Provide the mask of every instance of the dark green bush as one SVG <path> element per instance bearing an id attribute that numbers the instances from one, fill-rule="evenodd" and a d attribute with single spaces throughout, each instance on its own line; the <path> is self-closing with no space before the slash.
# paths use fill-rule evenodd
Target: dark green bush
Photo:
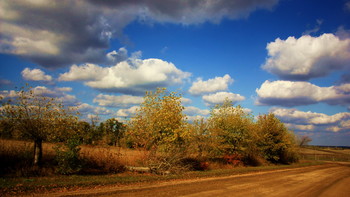
<path id="1" fill-rule="evenodd" d="M 58 173 L 68 175 L 77 173 L 81 171 L 83 167 L 82 162 L 82 161 L 79 156 L 79 154 L 80 148 L 78 147 L 81 143 L 81 141 L 77 138 L 72 138 L 67 140 L 64 146 L 59 145 L 54 148 L 56 152 L 56 160 L 58 164 L 56 171 Z"/>

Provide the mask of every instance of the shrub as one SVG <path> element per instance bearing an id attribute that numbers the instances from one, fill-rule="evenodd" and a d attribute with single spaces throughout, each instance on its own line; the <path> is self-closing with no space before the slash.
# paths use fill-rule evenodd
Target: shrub
<path id="1" fill-rule="evenodd" d="M 242 158 L 243 158 L 242 155 L 236 153 L 234 154 L 226 155 L 223 157 L 227 164 L 230 164 L 234 166 L 239 166 L 243 165 Z"/>
<path id="2" fill-rule="evenodd" d="M 81 141 L 77 138 L 71 138 L 70 140 L 69 138 L 65 144 L 65 148 L 59 145 L 54 148 L 56 152 L 56 161 L 58 162 L 58 166 L 56 170 L 58 173 L 67 175 L 69 174 L 73 174 L 77 173 L 81 171 L 83 166 L 82 164 L 82 160 L 80 159 L 79 154 L 80 148 L 78 147 L 81 143 Z"/>
<path id="3" fill-rule="evenodd" d="M 193 171 L 203 171 L 208 169 L 208 163 L 206 162 L 202 162 L 199 160 L 195 158 L 185 158 L 180 160 L 180 165 L 184 167 L 188 170 Z"/>

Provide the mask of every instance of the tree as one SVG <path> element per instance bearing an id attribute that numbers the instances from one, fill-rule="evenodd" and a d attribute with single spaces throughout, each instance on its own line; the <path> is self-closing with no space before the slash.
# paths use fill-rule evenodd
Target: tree
<path id="1" fill-rule="evenodd" d="M 40 166 L 42 158 L 42 141 L 57 140 L 62 141 L 68 137 L 70 133 L 74 132 L 77 119 L 76 112 L 72 109 L 65 108 L 57 99 L 44 96 L 41 92 L 35 92 L 31 87 L 26 87 L 16 92 L 16 99 L 13 101 L 8 101 L 1 107 L 0 114 L 1 120 L 9 123 L 13 128 L 12 130 L 18 131 L 22 137 L 33 140 L 34 144 L 34 153 L 33 166 Z"/>
<path id="2" fill-rule="evenodd" d="M 235 107 L 233 106 L 232 102 L 226 99 L 222 105 L 218 105 L 212 109 L 210 118 L 209 119 L 209 129 L 211 134 L 217 141 L 217 154 L 222 155 L 243 154 L 246 148 L 249 137 L 249 131 L 252 124 L 252 117 L 247 113 L 239 106 Z"/>
<path id="3" fill-rule="evenodd" d="M 121 139 L 124 135 L 125 129 L 125 125 L 114 118 L 111 118 L 105 121 L 100 124 L 100 130 L 104 132 L 103 133 L 105 140 L 108 145 L 120 146 L 120 141 Z"/>
<path id="4" fill-rule="evenodd" d="M 133 118 L 132 118 L 128 125 L 128 135 L 135 148 L 141 148 L 146 149 L 150 153 L 149 158 L 153 162 L 162 164 L 167 163 L 168 167 L 170 167 L 180 159 L 186 153 L 186 144 L 190 136 L 188 130 L 186 129 L 185 114 L 182 113 L 184 108 L 181 103 L 181 96 L 174 92 L 167 93 L 165 88 L 160 88 L 155 92 L 147 92 L 143 102 Z M 162 158 L 162 162 L 154 161 L 160 158 Z"/>
<path id="5" fill-rule="evenodd" d="M 266 160 L 275 163 L 290 163 L 298 160 L 295 144 L 296 146 L 295 139 L 293 135 L 278 118 L 274 116 L 275 115 L 271 113 L 266 115 L 259 115 L 256 128 L 259 136 L 258 143 L 259 148 Z"/>
<path id="6" fill-rule="evenodd" d="M 181 96 L 177 95 L 177 93 L 172 92 L 167 94 L 165 88 L 160 88 L 155 92 L 147 92 L 143 102 L 140 107 L 140 108 L 132 118 L 129 124 L 129 132 L 134 138 L 135 146 L 142 147 L 148 149 L 152 149 L 153 147 L 157 147 L 162 144 L 166 144 L 171 143 L 178 141 L 182 141 L 184 137 L 182 132 L 185 124 L 185 116 L 182 112 L 184 108 L 181 104 Z"/>
<path id="7" fill-rule="evenodd" d="M 299 136 L 298 140 L 299 142 L 299 146 L 302 147 L 308 145 L 308 143 L 312 141 L 312 139 L 308 136 Z"/>

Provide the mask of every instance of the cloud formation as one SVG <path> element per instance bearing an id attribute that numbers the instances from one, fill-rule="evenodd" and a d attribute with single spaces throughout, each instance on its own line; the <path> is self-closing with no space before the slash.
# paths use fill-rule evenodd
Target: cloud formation
<path id="1" fill-rule="evenodd" d="M 99 115 L 111 115 L 112 113 L 112 111 L 104 107 L 93 106 L 89 104 L 85 103 L 83 103 L 77 106 L 78 111 L 82 114 L 86 114 L 86 115 L 90 114 Z"/>
<path id="2" fill-rule="evenodd" d="M 45 81 L 49 82 L 52 81 L 52 77 L 50 75 L 46 75 L 43 71 L 39 69 L 35 69 L 25 68 L 21 73 L 23 78 L 26 80 L 31 81 Z"/>
<path id="3" fill-rule="evenodd" d="M 63 0 L 57 1 L 47 0 L 33 1 L 11 0 L 4 0 L 0 2 L 0 21 L 1 25 L 0 34 L 0 53 L 13 54 L 29 60 L 47 68 L 55 68 L 73 64 L 79 64 L 88 62 L 93 63 L 110 63 L 110 59 L 106 58 L 106 51 L 109 47 L 110 39 L 117 38 L 123 42 L 127 42 L 123 32 L 124 27 L 133 21 L 185 24 L 189 25 L 201 23 L 208 21 L 218 23 L 223 18 L 235 19 L 248 16 L 252 12 L 257 9 L 271 9 L 279 0 L 204 0 L 181 1 L 171 0 L 133 0 L 127 1 Z M 123 61 L 123 54 L 108 53 L 119 61 Z"/>
<path id="4" fill-rule="evenodd" d="M 224 18 L 235 19 L 245 17 L 257 9 L 269 9 L 277 4 L 278 0 L 263 0 L 259 1 L 253 0 L 194 0 L 188 1 L 166 0 L 140 0 L 118 1 L 100 1 L 90 0 L 91 3 L 98 6 L 103 6 L 104 9 L 108 8 L 112 10 L 119 9 L 122 7 L 127 8 L 131 8 L 134 12 L 138 20 L 159 22 L 164 23 L 164 22 L 184 24 L 185 25 L 202 23 L 207 21 L 215 23 L 219 22 Z"/>
<path id="5" fill-rule="evenodd" d="M 306 112 L 295 109 L 274 108 L 270 111 L 287 124 L 287 126 L 292 129 L 306 131 L 329 131 L 336 132 L 345 131 L 350 129 L 350 113 L 346 112 L 339 113 L 332 115 L 328 115 L 321 113 L 310 112 L 310 111 Z"/>
<path id="6" fill-rule="evenodd" d="M 74 106 L 78 104 L 79 103 L 77 98 L 73 95 L 67 94 L 66 92 L 72 89 L 68 87 L 59 87 L 52 89 L 48 88 L 44 86 L 37 86 L 33 88 L 32 87 L 33 94 L 42 96 L 54 98 L 58 101 L 65 105 L 70 106 Z M 12 90 L 8 91 L 9 90 L 2 90 L 4 91 L 0 91 L 0 98 L 2 98 L 1 102 L 5 102 L 9 99 L 13 99 L 17 97 L 18 97 L 18 95 L 16 91 Z"/>
<path id="7" fill-rule="evenodd" d="M 346 105 L 350 104 L 350 84 L 343 84 L 338 86 L 322 87 L 317 86 L 308 82 L 279 81 L 275 81 L 271 82 L 267 80 L 262 84 L 260 88 L 256 90 L 258 97 L 255 104 L 262 105 L 274 105 L 285 106 L 289 107 L 313 104 L 320 102 L 322 102 L 333 105 Z"/>
<path id="8" fill-rule="evenodd" d="M 154 89 L 158 87 L 165 87 L 177 84 L 181 84 L 183 80 L 189 78 L 191 74 L 180 70 L 174 64 L 158 59 L 146 59 L 144 60 L 138 59 L 131 61 L 124 61 L 110 67 L 103 67 L 93 64 L 73 65 L 68 72 L 60 75 L 59 80 L 64 81 L 85 81 L 85 85 L 102 91 L 123 93 L 128 94 L 136 94 L 143 95 L 146 91 Z"/>
<path id="9" fill-rule="evenodd" d="M 132 106 L 132 107 L 125 109 L 119 109 L 116 114 L 116 116 L 121 117 L 125 117 L 123 118 L 129 117 L 135 114 L 140 107 L 138 106 Z"/>
<path id="10" fill-rule="evenodd" d="M 213 93 L 215 92 L 228 90 L 228 86 L 233 83 L 233 79 L 229 76 L 231 75 L 226 74 L 225 76 L 221 77 L 215 77 L 215 78 L 204 81 L 200 78 L 199 78 L 194 82 L 193 83 L 189 90 L 189 93 L 193 95 L 202 95 L 208 93 Z"/>
<path id="11" fill-rule="evenodd" d="M 125 107 L 127 106 L 139 104 L 143 102 L 143 97 L 137 96 L 125 95 L 117 96 L 113 95 L 99 94 L 98 96 L 94 98 L 93 102 L 96 103 L 101 106 L 112 107 Z"/>
<path id="12" fill-rule="evenodd" d="M 207 109 L 203 109 L 205 110 L 192 106 L 188 106 L 187 108 L 186 106 L 183 112 L 189 116 L 195 116 L 197 115 L 206 116 L 210 114 L 210 111 Z"/>
<path id="13" fill-rule="evenodd" d="M 233 103 L 237 103 L 237 102 L 245 100 L 245 97 L 240 95 L 241 94 L 236 94 L 229 92 L 216 92 L 218 93 L 208 95 L 204 95 L 202 98 L 206 105 L 211 106 L 218 104 L 222 104 L 227 99 L 233 102 Z"/>
<path id="14" fill-rule="evenodd" d="M 305 35 L 299 38 L 289 37 L 285 40 L 277 38 L 274 42 L 268 43 L 267 48 L 269 57 L 267 59 L 265 63 L 262 67 L 265 70 L 278 76 L 282 79 L 291 80 L 308 80 L 313 78 L 322 77 L 327 75 L 334 71 L 341 70 L 350 70 L 350 38 L 341 39 L 333 34 L 324 34 L 318 37 L 313 37 L 309 35 Z"/>

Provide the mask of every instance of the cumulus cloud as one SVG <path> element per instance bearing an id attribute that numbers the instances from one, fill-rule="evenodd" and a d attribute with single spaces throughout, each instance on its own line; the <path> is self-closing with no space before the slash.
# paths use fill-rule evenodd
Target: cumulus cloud
<path id="1" fill-rule="evenodd" d="M 77 106 L 77 110 L 82 114 L 86 114 L 103 115 L 108 115 L 112 114 L 112 111 L 104 107 L 94 106 L 91 105 L 86 103 L 83 103 Z"/>
<path id="2" fill-rule="evenodd" d="M 321 113 L 310 112 L 310 111 L 306 112 L 295 109 L 273 108 L 270 112 L 274 114 L 282 121 L 286 123 L 288 127 L 293 129 L 307 131 L 315 131 L 319 130 L 336 132 L 350 130 L 350 113 L 346 112 L 338 113 L 333 115 L 329 115 Z"/>
<path id="3" fill-rule="evenodd" d="M 199 115 L 195 115 L 191 116 L 187 116 L 186 119 L 188 122 L 192 122 L 197 121 L 204 120 L 207 118 L 205 116 Z"/>
<path id="4" fill-rule="evenodd" d="M 80 66 L 76 65 L 72 65 L 70 68 L 69 72 L 67 72 L 63 74 L 60 75 L 59 80 L 62 81 L 82 81 L 97 80 L 101 80 L 102 77 L 106 75 L 107 75 L 108 70 L 104 68 L 94 64 L 87 63 Z"/>
<path id="5" fill-rule="evenodd" d="M 135 114 L 140 107 L 138 106 L 132 106 L 132 107 L 125 109 L 119 109 L 116 114 L 119 117 L 129 117 Z"/>
<path id="6" fill-rule="evenodd" d="M 333 105 L 348 105 L 350 102 L 350 84 L 343 84 L 339 86 L 321 87 L 315 85 L 308 82 L 279 81 L 275 81 L 271 82 L 267 80 L 262 84 L 260 88 L 256 90 L 258 97 L 255 104 L 262 105 L 270 105 L 289 106 L 287 107 L 296 106 L 314 104 L 320 102 L 322 102 Z"/>
<path id="7" fill-rule="evenodd" d="M 192 106 L 188 106 L 187 108 L 186 106 L 183 112 L 189 116 L 195 116 L 197 115 L 206 116 L 210 114 L 210 111 L 207 109 L 202 109 Z"/>
<path id="8" fill-rule="evenodd" d="M 192 103 L 192 100 L 188 98 L 182 97 L 181 98 L 181 102 L 184 106 L 185 105 Z"/>
<path id="9" fill-rule="evenodd" d="M 70 68 L 69 72 L 60 75 L 59 80 L 64 81 L 85 81 L 85 85 L 102 91 L 117 92 L 129 94 L 144 94 L 146 90 L 154 89 L 158 87 L 165 87 L 176 84 L 181 84 L 183 80 L 188 78 L 191 74 L 180 70 L 174 64 L 158 59 L 147 59 L 143 60 L 139 59 L 133 59 L 135 60 L 121 62 L 111 67 L 103 67 L 93 64 L 84 64 L 80 66 L 74 65 Z"/>
<path id="10" fill-rule="evenodd" d="M 118 51 L 114 50 L 111 52 L 107 53 L 107 55 L 106 56 L 109 63 L 110 64 L 115 64 L 119 62 L 124 61 L 128 59 L 128 51 L 124 48 L 120 48 Z"/>
<path id="11" fill-rule="evenodd" d="M 241 94 L 236 94 L 229 92 L 216 92 L 218 93 L 208 95 L 204 95 L 202 98 L 206 104 L 206 105 L 210 106 L 218 104 L 222 104 L 227 99 L 233 102 L 234 103 L 245 100 L 245 97 L 240 95 Z"/>
<path id="12" fill-rule="evenodd" d="M 193 83 L 189 90 L 189 92 L 193 95 L 200 95 L 208 93 L 218 92 L 219 91 L 223 91 L 228 89 L 228 85 L 233 83 L 233 79 L 227 74 L 225 76 L 221 77 L 215 77 L 214 79 L 210 79 L 206 81 L 204 81 L 200 78 L 199 78 L 194 82 Z"/>
<path id="13" fill-rule="evenodd" d="M 278 76 L 283 79 L 292 80 L 308 80 L 313 78 L 326 76 L 333 71 L 340 70 L 350 70 L 350 38 L 342 39 L 332 34 L 324 34 L 318 37 L 313 37 L 309 35 L 305 35 L 299 38 L 289 37 L 285 40 L 277 38 L 274 42 L 268 43 L 267 48 L 269 56 L 262 68 Z"/>
<path id="14" fill-rule="evenodd" d="M 62 90 L 61 88 L 57 88 L 51 89 L 44 86 L 37 86 L 31 89 L 32 90 L 34 95 L 38 95 L 42 96 L 55 98 L 58 101 L 65 105 L 71 106 L 76 105 L 79 103 L 77 99 L 74 95 L 67 94 L 66 91 L 62 91 Z M 2 97 L 2 102 L 7 101 L 5 100 L 16 98 L 18 95 L 16 91 L 12 90 L 5 90 L 0 92 L 0 97 Z M 67 89 L 67 87 L 66 86 L 63 90 L 68 90 Z"/>
<path id="15" fill-rule="evenodd" d="M 56 90 L 64 92 L 71 92 L 72 90 L 72 88 L 70 87 L 57 87 Z"/>
<path id="16" fill-rule="evenodd" d="M 50 75 L 46 75 L 43 71 L 39 69 L 35 69 L 25 68 L 21 73 L 23 78 L 26 80 L 31 81 L 48 81 L 46 82 L 52 81 L 52 77 Z"/>
<path id="17" fill-rule="evenodd" d="M 132 105 L 139 104 L 143 102 L 143 97 L 127 95 L 123 95 L 119 96 L 111 95 L 99 94 L 93 101 L 94 103 L 98 103 L 100 106 L 115 107 L 123 107 Z"/>
<path id="18" fill-rule="evenodd" d="M 87 62 L 94 63 L 110 63 L 110 57 L 115 58 L 123 57 L 122 53 L 116 52 L 112 52 L 106 57 L 105 52 L 109 47 L 110 39 L 117 38 L 123 42 L 127 42 L 127 38 L 123 34 L 123 28 L 133 21 L 137 20 L 147 22 L 152 22 L 183 24 L 196 24 L 208 21 L 218 23 L 223 18 L 234 19 L 247 16 L 256 9 L 269 9 L 276 5 L 279 0 L 264 0 L 260 1 L 252 0 L 199 0 L 187 1 L 165 0 L 97 1 L 68 0 L 56 1 L 47 0 L 33 1 L 11 0 L 4 0 L 0 2 L 0 21 L 1 25 L 0 34 L 0 52 L 19 56 L 28 59 L 45 67 L 60 67 L 66 65 L 79 64 Z"/>

